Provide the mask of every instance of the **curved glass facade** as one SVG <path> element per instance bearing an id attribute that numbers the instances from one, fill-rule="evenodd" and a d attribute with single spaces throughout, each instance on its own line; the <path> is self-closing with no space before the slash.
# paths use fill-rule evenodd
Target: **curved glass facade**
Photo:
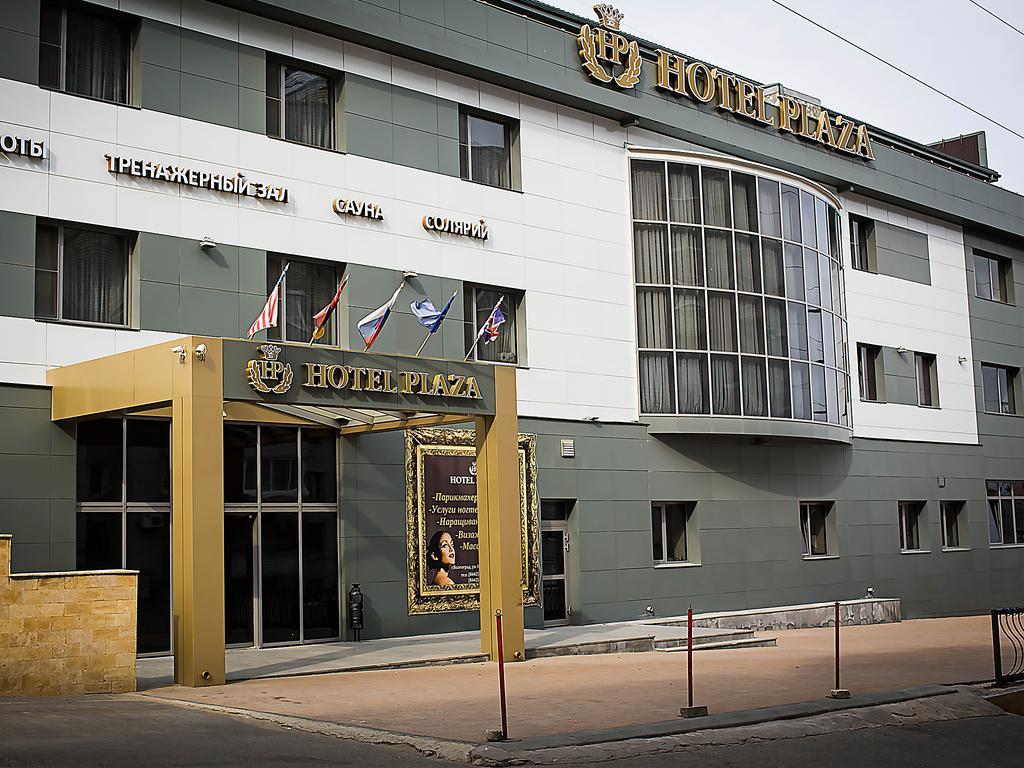
<path id="1" fill-rule="evenodd" d="M 811 186 L 713 164 L 637 159 L 631 161 L 633 237 L 641 414 L 648 415 L 707 415 L 802 420 L 849 426 L 849 369 L 839 210 Z"/>

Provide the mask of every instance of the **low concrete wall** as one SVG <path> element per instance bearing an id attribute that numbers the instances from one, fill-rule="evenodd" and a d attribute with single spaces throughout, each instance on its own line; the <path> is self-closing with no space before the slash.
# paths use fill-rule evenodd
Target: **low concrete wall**
<path id="1" fill-rule="evenodd" d="M 11 537 L 0 533 L 0 695 L 13 696 L 67 695 L 135 691 L 136 681 L 137 571 L 89 571 L 31 574 L 10 574 Z"/>
<path id="2" fill-rule="evenodd" d="M 694 616 L 694 626 L 699 627 L 731 629 L 776 630 L 834 626 L 834 603 L 816 603 L 792 606 L 786 606 L 730 612 L 707 613 Z M 845 625 L 864 625 L 901 622 L 901 603 L 899 598 L 868 598 L 840 602 L 840 622 Z M 649 622 L 664 625 L 685 626 L 686 616 Z"/>

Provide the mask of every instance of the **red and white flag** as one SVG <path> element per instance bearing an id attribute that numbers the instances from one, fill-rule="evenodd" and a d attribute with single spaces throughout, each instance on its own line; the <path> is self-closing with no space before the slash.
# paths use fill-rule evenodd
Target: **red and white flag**
<path id="1" fill-rule="evenodd" d="M 255 319 L 248 332 L 248 338 L 250 341 L 256 333 L 267 328 L 276 327 L 278 324 L 278 311 L 281 285 L 289 268 L 289 263 L 286 263 L 279 278 L 275 284 L 269 295 L 266 303 L 260 315 Z"/>

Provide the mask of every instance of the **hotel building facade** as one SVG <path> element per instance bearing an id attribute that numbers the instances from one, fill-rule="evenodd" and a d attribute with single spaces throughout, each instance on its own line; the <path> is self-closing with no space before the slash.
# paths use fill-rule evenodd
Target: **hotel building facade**
<path id="1" fill-rule="evenodd" d="M 20 0 L 0 13 L 0 532 L 13 533 L 13 570 L 139 569 L 139 653 L 167 653 L 173 641 L 171 427 L 158 411 L 54 421 L 46 371 L 192 335 L 243 339 L 285 266 L 278 327 L 256 335 L 286 349 L 309 343 L 315 314 L 349 280 L 318 348 L 362 349 L 356 322 L 405 287 L 372 351 L 412 357 L 426 336 L 409 303 L 457 298 L 422 359 L 515 367 L 519 430 L 531 445 L 526 510 L 539 601 L 526 607 L 526 624 L 589 623 L 856 598 L 866 593 L 899 598 L 908 617 L 974 613 L 1024 600 L 1024 203 L 987 167 L 982 137 L 931 147 L 867 126 L 808 97 L 747 79 L 620 32 L 613 9 L 587 20 L 532 0 L 110 0 L 103 2 Z M 274 420 L 224 411 L 224 529 L 225 643 L 250 646 L 346 639 L 345 593 L 357 582 L 365 598 L 364 638 L 475 629 L 480 618 L 472 609 L 418 610 L 413 603 L 410 437 L 400 432 L 341 434 L 377 417 L 361 409 L 291 410 L 281 405 Z M 472 342 L 498 301 L 507 320 L 492 345 Z"/>

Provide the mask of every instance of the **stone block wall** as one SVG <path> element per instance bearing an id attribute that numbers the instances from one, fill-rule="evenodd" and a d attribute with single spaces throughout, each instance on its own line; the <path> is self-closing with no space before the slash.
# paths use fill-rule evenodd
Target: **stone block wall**
<path id="1" fill-rule="evenodd" d="M 89 693 L 113 693 L 135 691 L 136 682 L 137 571 L 86 571 L 32 574 L 10 574 L 11 535 L 0 534 L 0 696 L 75 695 Z"/>

